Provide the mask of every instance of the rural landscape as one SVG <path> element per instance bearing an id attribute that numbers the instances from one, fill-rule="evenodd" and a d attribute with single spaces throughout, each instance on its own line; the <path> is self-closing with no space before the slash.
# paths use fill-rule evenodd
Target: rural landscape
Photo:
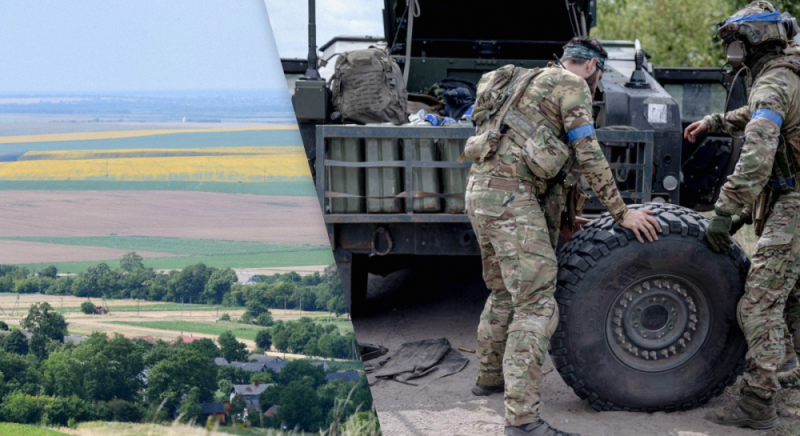
<path id="1" fill-rule="evenodd" d="M 213 267 L 254 269 L 258 272 L 274 272 L 260 268 L 315 267 L 333 263 L 300 138 L 286 89 L 262 91 L 187 92 L 159 95 L 136 93 L 83 96 L 22 95 L 0 97 L 0 228 L 0 264 L 25 265 L 34 271 L 52 264 L 63 273 L 85 272 L 93 263 L 105 262 L 112 266 L 126 251 L 135 251 L 144 258 L 145 265 L 160 270 L 177 269 L 200 262 Z"/>
<path id="2" fill-rule="evenodd" d="M 46 435 L 279 434 L 285 432 L 337 435 L 380 433 L 363 367 L 290 103 L 286 90 L 240 91 L 82 95 L 0 95 L 0 327 L 0 435 Z"/>

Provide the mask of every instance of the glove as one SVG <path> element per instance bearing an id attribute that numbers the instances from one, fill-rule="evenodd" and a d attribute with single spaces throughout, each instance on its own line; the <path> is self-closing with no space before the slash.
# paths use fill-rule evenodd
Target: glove
<path id="1" fill-rule="evenodd" d="M 732 236 L 736 234 L 744 225 L 752 225 L 753 221 L 751 216 L 744 212 L 742 212 L 739 214 L 731 217 L 731 226 L 730 235 Z"/>
<path id="2" fill-rule="evenodd" d="M 708 241 L 713 251 L 718 252 L 726 252 L 732 247 L 732 240 L 730 234 L 732 222 L 731 214 L 720 209 L 715 208 L 715 214 L 710 221 L 707 228 L 707 235 Z"/>

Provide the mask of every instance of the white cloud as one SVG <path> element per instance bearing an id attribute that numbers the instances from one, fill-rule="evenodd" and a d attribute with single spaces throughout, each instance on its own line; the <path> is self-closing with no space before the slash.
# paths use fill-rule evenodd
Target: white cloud
<path id="1" fill-rule="evenodd" d="M 337 35 L 383 36 L 383 29 L 382 12 L 384 4 L 382 0 L 316 0 L 317 46 L 321 46 Z M 279 54 L 283 58 L 306 58 L 308 51 L 308 2 L 304 0 L 265 0 Z"/>

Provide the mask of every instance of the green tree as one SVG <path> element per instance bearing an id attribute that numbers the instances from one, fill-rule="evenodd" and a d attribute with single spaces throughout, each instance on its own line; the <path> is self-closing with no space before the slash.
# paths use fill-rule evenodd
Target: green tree
<path id="1" fill-rule="evenodd" d="M 42 365 L 45 376 L 45 389 L 48 394 L 63 396 L 76 395 L 88 401 L 110 401 L 116 398 L 130 401 L 135 400 L 143 385 L 140 375 L 144 369 L 144 350 L 125 337 L 117 334 L 110 341 L 103 332 L 97 332 L 87 337 L 85 341 L 74 348 L 54 352 Z"/>
<path id="2" fill-rule="evenodd" d="M 273 325 L 274 321 L 273 320 L 272 313 L 267 310 L 256 317 L 255 323 L 258 325 L 267 327 Z"/>
<path id="3" fill-rule="evenodd" d="M 183 415 L 181 419 L 183 423 L 192 422 L 198 422 L 202 416 L 201 395 L 199 388 L 193 386 L 190 390 L 185 400 L 178 410 L 178 413 Z"/>
<path id="4" fill-rule="evenodd" d="M 217 357 L 221 357 L 221 350 L 211 339 L 207 338 L 202 338 L 202 339 L 194 341 L 185 345 L 189 348 L 198 351 L 204 355 L 208 357 L 209 360 L 213 359 Z"/>
<path id="5" fill-rule="evenodd" d="M 96 314 L 96 308 L 94 304 L 89 301 L 86 301 L 82 303 L 80 307 L 81 311 L 85 314 L 91 315 Z"/>
<path id="6" fill-rule="evenodd" d="M 272 345 L 272 337 L 270 331 L 267 329 L 262 329 L 256 334 L 255 341 L 256 345 L 261 348 L 265 350 L 269 350 Z"/>
<path id="7" fill-rule="evenodd" d="M 4 275 L 0 277 L 0 293 L 6 293 L 13 292 L 15 288 L 14 280 L 11 275 Z"/>
<path id="8" fill-rule="evenodd" d="M 129 251 L 123 255 L 120 261 L 119 269 L 125 272 L 130 273 L 136 270 L 144 268 L 143 258 L 134 251 Z"/>
<path id="9" fill-rule="evenodd" d="M 235 335 L 230 331 L 226 331 L 220 335 L 217 341 L 221 351 L 222 357 L 226 359 L 228 362 L 239 361 L 245 361 L 247 354 L 246 344 L 237 341 Z"/>
<path id="10" fill-rule="evenodd" d="M 721 46 L 712 39 L 718 23 L 730 15 L 736 9 L 731 0 L 599 0 L 597 4 L 598 17 L 597 26 L 592 32 L 592 36 L 607 40 L 640 40 L 645 51 L 652 56 L 651 62 L 657 66 L 686 67 L 716 67 L 724 64 L 724 52 Z"/>
<path id="11" fill-rule="evenodd" d="M 217 304 L 222 302 L 224 295 L 230 291 L 232 285 L 237 282 L 237 277 L 235 271 L 230 268 L 224 268 L 213 271 L 206 282 L 202 295 L 201 302 L 212 304 Z"/>
<path id="12" fill-rule="evenodd" d="M 273 331 L 273 345 L 275 349 L 281 352 L 287 352 L 289 349 L 289 332 L 284 329 L 280 329 L 282 330 Z"/>
<path id="13" fill-rule="evenodd" d="M 315 390 L 307 385 L 297 382 L 292 382 L 285 387 L 281 392 L 279 402 L 278 416 L 283 421 L 291 428 L 298 424 L 303 429 L 310 432 L 314 432 L 318 430 L 322 420 L 322 410 L 319 404 L 319 398 Z"/>
<path id="14" fill-rule="evenodd" d="M 58 270 L 56 266 L 52 265 L 50 265 L 39 272 L 39 276 L 42 277 L 47 277 L 53 279 L 57 277 Z"/>
<path id="15" fill-rule="evenodd" d="M 5 341 L 3 345 L 3 349 L 8 352 L 23 355 L 27 354 L 29 349 L 29 345 L 27 337 L 18 329 L 14 329 L 8 336 Z"/>
<path id="16" fill-rule="evenodd" d="M 307 359 L 299 359 L 288 362 L 277 376 L 276 381 L 283 385 L 287 385 L 293 382 L 299 382 L 315 389 L 325 383 L 325 377 L 324 370 L 319 366 L 314 365 Z"/>
<path id="17" fill-rule="evenodd" d="M 211 399 L 213 393 L 217 386 L 217 367 L 200 352 L 183 347 L 179 347 L 165 359 L 157 363 L 148 373 L 147 397 L 151 405 L 159 404 L 166 399 L 166 410 L 173 410 L 178 401 L 192 389 L 196 388 L 199 392 L 198 397 L 200 401 L 206 401 Z"/>
<path id="18" fill-rule="evenodd" d="M 342 315 L 348 313 L 348 309 L 346 301 L 343 296 L 337 296 L 330 299 L 328 303 L 328 311 L 335 314 L 337 318 Z"/>
<path id="19" fill-rule="evenodd" d="M 0 331 L 8 331 L 9 329 L 9 328 L 8 324 L 1 320 L 0 321 Z"/>
<path id="20" fill-rule="evenodd" d="M 46 302 L 32 304 L 27 315 L 20 323 L 23 328 L 31 332 L 35 335 L 38 333 L 47 338 L 57 341 L 62 342 L 67 332 L 67 324 L 63 316 L 57 312 Z"/>
<path id="21" fill-rule="evenodd" d="M 168 290 L 166 298 L 171 301 L 180 302 L 200 302 L 199 298 L 205 287 L 211 273 L 204 263 L 197 264 L 188 266 L 181 271 L 168 282 Z"/>

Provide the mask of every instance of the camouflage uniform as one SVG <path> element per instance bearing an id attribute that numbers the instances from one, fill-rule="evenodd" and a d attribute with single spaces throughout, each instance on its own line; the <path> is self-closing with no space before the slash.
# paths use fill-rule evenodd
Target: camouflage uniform
<path id="1" fill-rule="evenodd" d="M 797 303 L 797 293 L 791 300 L 789 310 L 785 311 L 787 300 L 795 287 L 800 271 L 800 225 L 796 222 L 800 208 L 800 191 L 781 196 L 773 208 L 752 257 L 752 266 L 747 279 L 745 294 L 739 304 L 740 323 L 748 342 L 748 368 L 744 378 L 745 384 L 762 398 L 770 398 L 780 388 L 776 376 L 784 357 L 784 314 L 789 318 L 786 322 L 789 326 L 796 326 L 800 320 L 800 307 Z M 778 64 L 796 64 L 800 69 L 800 59 L 790 46 L 784 54 L 770 60 L 755 71 L 756 78 L 749 94 L 749 106 L 722 115 L 718 114 L 704 118 L 709 131 L 729 130 L 744 130 L 745 143 L 734 172 L 723 187 L 716 208 L 732 214 L 740 213 L 746 205 L 751 205 L 768 181 L 773 165 L 780 134 L 784 135 L 795 158 L 800 157 L 800 102 L 797 97 L 800 92 L 800 77 L 792 69 Z"/>
<path id="2" fill-rule="evenodd" d="M 477 160 L 472 166 L 466 194 L 467 211 L 481 248 L 484 281 L 491 292 L 481 316 L 478 331 L 479 385 L 496 386 L 505 381 L 506 425 L 518 426 L 533 422 L 539 418 L 542 369 L 549 340 L 558 323 L 558 309 L 554 297 L 557 272 L 556 256 L 539 198 L 548 187 L 544 176 L 560 165 L 567 167 L 576 162 L 597 195 L 617 222 L 622 222 L 629 212 L 618 192 L 611 171 L 593 132 L 592 102 L 589 87 L 582 78 L 564 69 L 544 68 L 528 85 L 512 110 L 503 119 L 509 129 L 501 138 L 496 153 L 483 162 Z M 557 139 L 561 132 L 567 132 L 570 146 Z"/>

